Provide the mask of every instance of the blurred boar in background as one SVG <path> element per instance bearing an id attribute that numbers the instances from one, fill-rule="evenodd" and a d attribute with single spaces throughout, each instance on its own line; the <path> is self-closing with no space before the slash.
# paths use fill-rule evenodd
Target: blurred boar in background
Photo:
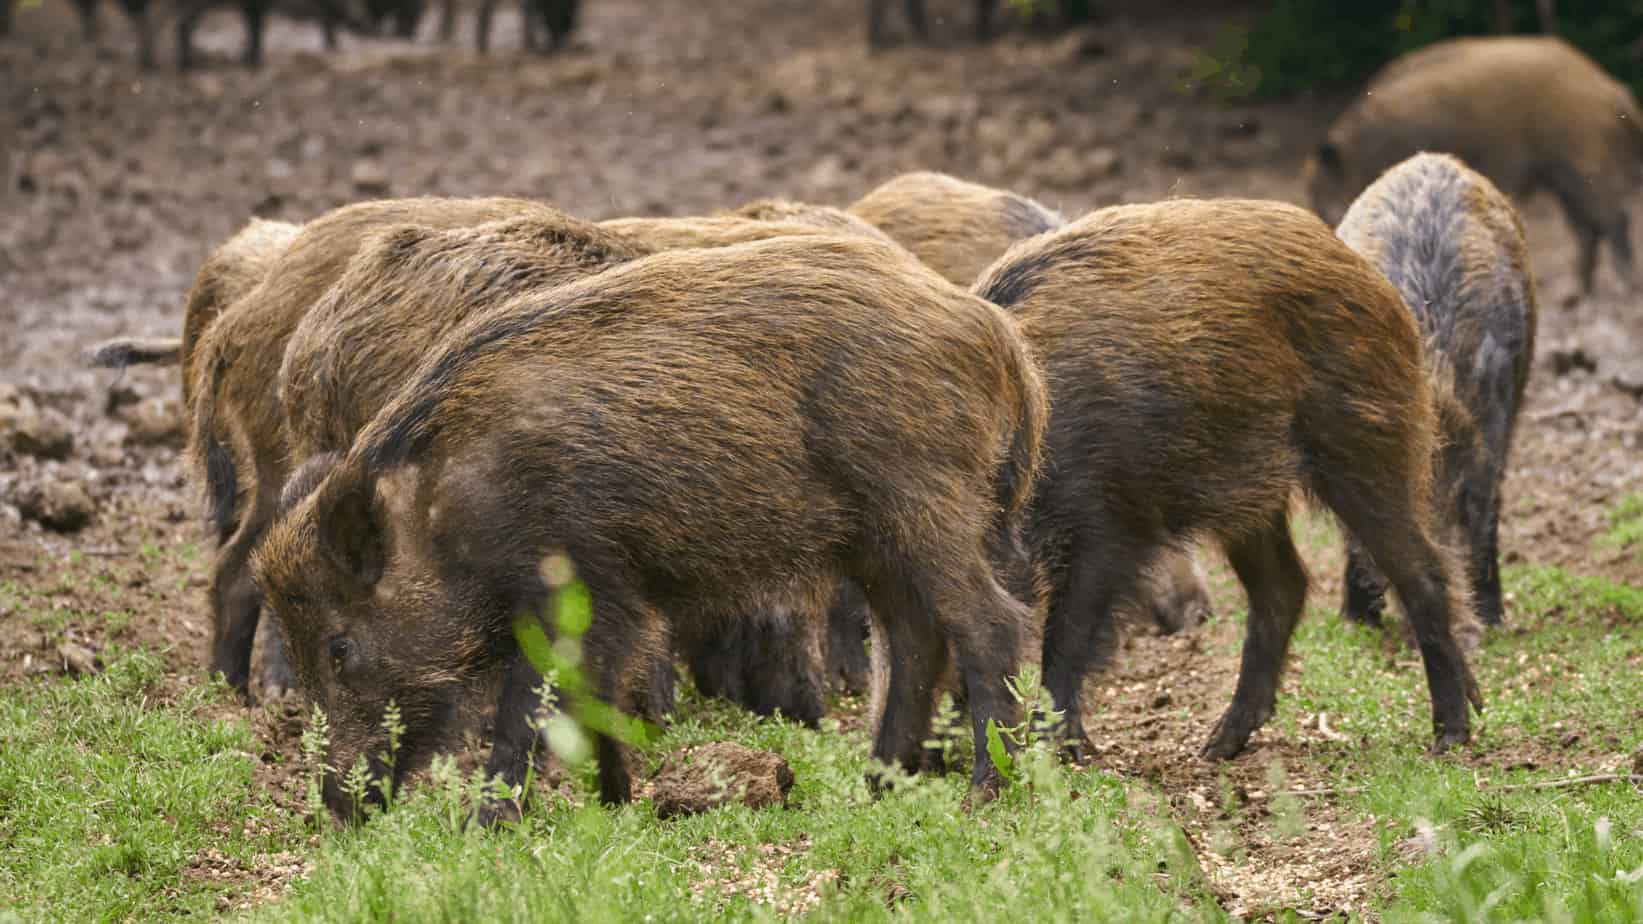
<path id="1" fill-rule="evenodd" d="M 1577 239 L 1579 295 L 1592 293 L 1600 243 L 1607 242 L 1620 272 L 1632 283 L 1632 258 L 1627 206 L 1643 175 L 1643 114 L 1629 89 L 1561 38 L 1543 36 L 1461 38 L 1438 43 L 1404 55 L 1384 67 L 1328 131 L 1302 172 L 1314 207 L 1329 224 L 1337 223 L 1353 198 L 1386 169 L 1423 150 L 1453 154 L 1511 195 L 1522 197 L 1540 189 L 1554 193 Z"/>

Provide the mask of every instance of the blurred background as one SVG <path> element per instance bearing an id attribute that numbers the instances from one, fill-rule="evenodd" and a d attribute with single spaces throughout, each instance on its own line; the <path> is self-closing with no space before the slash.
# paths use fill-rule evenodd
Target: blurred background
<path id="1" fill-rule="evenodd" d="M 1178 195 L 1258 195 L 1305 203 L 1298 168 L 1336 116 L 1378 66 L 1399 53 L 1451 35 L 1556 30 L 1634 87 L 1642 77 L 1643 2 L 1448 0 L 1343 3 L 1096 0 L 925 0 L 923 35 L 904 0 L 542 0 L 494 5 L 484 53 L 477 38 L 487 10 L 476 0 L 397 7 L 408 0 L 128 0 L 0 0 L 12 4 L 0 52 L 0 357 L 9 380 L 77 396 L 107 388 L 77 358 L 85 344 L 120 334 L 175 335 L 187 286 L 205 255 L 252 215 L 298 221 L 361 198 L 430 194 L 534 196 L 582 217 L 703 213 L 772 194 L 842 206 L 901 170 L 931 168 L 1036 196 L 1071 216 L 1102 205 Z M 1642 319 L 1605 259 L 1595 297 L 1561 308 L 1574 289 L 1572 239 L 1549 196 L 1523 202 L 1544 309 L 1529 415 L 1544 414 L 1519 443 L 1519 466 L 1604 492 L 1636 480 L 1643 370 L 1635 345 Z M 176 394 L 169 370 L 131 370 L 121 383 L 139 396 Z M 263 21 L 258 68 L 245 66 L 250 21 Z M 180 70 L 179 34 L 187 31 L 193 55 Z M 1581 533 L 1601 527 L 1600 497 L 1598 501 Z"/>

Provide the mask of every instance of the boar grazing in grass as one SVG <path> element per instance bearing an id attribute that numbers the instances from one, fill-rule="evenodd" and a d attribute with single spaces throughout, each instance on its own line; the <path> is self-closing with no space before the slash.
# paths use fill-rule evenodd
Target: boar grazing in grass
<path id="1" fill-rule="evenodd" d="M 1621 272 L 1631 281 L 1631 250 L 1627 206 L 1643 175 L 1643 114 L 1629 89 L 1565 41 L 1552 36 L 1468 37 L 1438 43 L 1405 55 L 1385 67 L 1331 127 L 1303 171 L 1315 210 L 1333 225 L 1354 197 L 1385 170 L 1420 151 L 1454 154 L 1513 197 L 1545 189 L 1556 196 L 1578 241 L 1577 272 L 1582 296 L 1592 292 L 1600 242 L 1607 242 Z"/>
<path id="2" fill-rule="evenodd" d="M 904 174 L 883 183 L 849 207 L 850 212 L 877 227 L 955 285 L 968 286 L 1015 242 L 1063 226 L 1062 215 L 1030 198 L 935 172 L 922 171 Z M 1135 603 L 1164 633 L 1198 626 L 1212 614 L 1212 605 L 1203 573 L 1188 551 L 1167 554 L 1149 569 Z"/>
<path id="3" fill-rule="evenodd" d="M 1487 179 L 1448 155 L 1421 154 L 1393 167 L 1359 196 L 1336 231 L 1343 241 L 1381 270 L 1411 309 L 1425 338 L 1426 367 L 1440 428 L 1436 491 L 1439 514 L 1453 521 L 1467 552 L 1470 587 L 1479 615 L 1487 625 L 1500 625 L 1504 613 L 1498 561 L 1498 528 L 1501 486 L 1516 420 L 1532 363 L 1537 314 L 1535 291 L 1522 224 L 1510 201 Z M 1350 543 L 1343 613 L 1352 620 L 1379 622 L 1385 583 L 1359 544 Z"/>
<path id="4" fill-rule="evenodd" d="M 1292 542 L 1287 514 L 1294 494 L 1303 489 L 1334 512 L 1387 574 L 1418 637 L 1431 691 L 1437 750 L 1469 740 L 1469 703 L 1482 707 L 1480 694 L 1453 633 L 1453 622 L 1470 614 L 1465 579 L 1453 556 L 1437 540 L 1430 474 L 1437 429 L 1417 325 L 1388 281 L 1306 210 L 1273 201 L 1181 199 L 1103 209 L 1013 248 L 974 285 L 975 293 L 1014 312 L 1045 378 L 1054 412 L 1046 435 L 1044 474 L 1029 508 L 1025 531 L 1045 588 L 1044 681 L 1064 716 L 1068 746 L 1076 755 L 1085 743 L 1080 689 L 1089 672 L 1114 649 L 1114 603 L 1131 595 L 1142 566 L 1197 534 L 1219 540 L 1248 596 L 1250 614 L 1236 694 L 1202 751 L 1210 758 L 1231 758 L 1272 714 L 1289 639 L 1302 612 L 1308 579 Z"/>
<path id="5" fill-rule="evenodd" d="M 204 329 L 189 365 L 193 368 L 192 425 L 188 455 L 194 478 L 204 489 L 208 521 L 219 545 L 210 590 L 214 627 L 209 667 L 238 689 L 246 689 L 260 598 L 249 571 L 249 556 L 272 520 L 279 491 L 291 469 L 280 398 L 275 387 L 287 340 L 303 316 L 340 275 L 371 230 L 411 222 L 437 227 L 458 227 L 507 217 L 544 206 L 518 199 L 425 199 L 370 201 L 335 210 L 303 226 L 267 270 L 261 282 L 223 311 Z M 278 687 L 289 678 L 271 678 L 270 686 Z"/>
<path id="6" fill-rule="evenodd" d="M 428 349 L 458 323 L 520 291 L 572 280 L 650 252 L 636 238 L 539 207 L 526 217 L 444 231 L 410 225 L 386 231 L 362 249 L 333 288 L 307 313 L 288 343 L 280 379 L 290 451 L 297 461 L 325 451 L 342 451 L 403 383 Z M 721 696 L 765 715 L 780 711 L 809 725 L 818 723 L 826 707 L 821 627 L 788 618 L 784 609 L 765 616 L 680 634 L 673 641 L 704 693 Z M 845 213 L 796 205 L 766 212 L 779 220 L 742 218 L 698 224 L 693 220 L 656 220 L 687 225 L 691 243 L 700 245 L 817 233 L 818 226 L 780 219 L 803 211 Z M 655 669 L 664 673 L 646 710 L 656 716 L 672 709 L 671 663 L 663 659 Z M 648 239 L 679 243 L 679 237 L 652 236 Z M 840 223 L 824 219 L 820 227 L 839 227 Z"/>
<path id="7" fill-rule="evenodd" d="M 570 284 L 525 293 L 472 318 L 444 339 L 391 402 L 292 503 L 255 554 L 256 577 L 285 632 L 302 687 L 331 717 L 333 767 L 384 752 L 383 711 L 391 699 L 407 718 L 404 747 L 391 771 L 396 780 L 451 731 L 450 696 L 475 674 L 505 670 L 489 770 L 516 784 L 529 766 L 537 674 L 513 641 L 512 620 L 540 609 L 547 591 L 540 564 L 554 551 L 568 555 L 590 592 L 594 614 L 581 645 L 596 695 L 629 712 L 657 654 L 647 643 L 657 623 L 679 626 L 801 602 L 813 613 L 840 577 L 863 585 L 893 649 L 894 672 L 874 756 L 915 769 L 930 728 L 933 685 L 953 644 L 975 722 L 977 791 L 985 796 L 998 781 L 983 739 L 987 720 L 1015 720 L 1004 677 L 1016 669 L 1023 608 L 995 580 L 993 557 L 1013 545 L 1018 514 L 1031 490 L 1046 407 L 1039 377 L 1008 316 L 930 273 L 897 247 L 841 236 L 805 236 L 726 247 L 653 254 Z M 620 745 L 603 735 L 597 741 L 601 798 L 610 803 L 630 799 L 630 778 Z M 332 776 L 326 787 L 331 806 L 345 814 L 357 809 Z"/>

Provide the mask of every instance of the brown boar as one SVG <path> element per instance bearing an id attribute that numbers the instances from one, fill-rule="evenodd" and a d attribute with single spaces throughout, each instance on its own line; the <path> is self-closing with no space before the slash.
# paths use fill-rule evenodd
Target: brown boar
<path id="1" fill-rule="evenodd" d="M 1062 215 L 1028 197 L 934 172 L 921 171 L 899 175 L 875 188 L 849 207 L 850 212 L 875 226 L 955 285 L 968 286 L 1015 242 L 1063 226 Z M 1187 552 L 1167 555 L 1149 570 L 1136 604 L 1162 632 L 1172 632 L 1197 626 L 1211 616 L 1213 608 L 1202 570 Z"/>
<path id="2" fill-rule="evenodd" d="M 510 621 L 543 602 L 542 560 L 555 549 L 569 556 L 590 593 L 595 612 L 582 646 L 597 695 L 630 710 L 656 622 L 682 624 L 811 599 L 811 613 L 840 577 L 864 586 L 893 651 L 893 674 L 874 756 L 914 769 L 930 726 L 933 684 L 952 642 L 971 707 L 978 746 L 973 783 L 984 796 L 997 781 L 983 738 L 987 721 L 1014 719 L 1004 676 L 1015 669 L 1022 607 L 995 581 L 990 552 L 1010 543 L 1034 474 L 1046 405 L 1039 377 L 1008 316 L 930 273 L 897 247 L 842 236 L 807 236 L 652 255 L 570 284 L 522 294 L 454 330 L 422 363 L 412 380 L 276 525 L 256 554 L 255 574 L 285 632 L 302 687 L 330 716 L 335 767 L 383 750 L 382 710 L 397 702 L 408 727 L 394 775 L 414 765 L 449 730 L 449 694 L 472 675 L 506 663 L 490 770 L 517 784 L 529 763 L 536 674 L 513 642 Z M 632 791 L 621 748 L 603 735 L 598 740 L 601 798 L 625 802 Z M 355 810 L 332 776 L 326 791 L 334 809 Z"/>
<path id="3" fill-rule="evenodd" d="M 1337 231 L 1342 240 L 1376 266 L 1400 292 L 1424 334 L 1427 373 L 1440 426 L 1440 451 L 1435 461 L 1437 502 L 1460 533 L 1459 547 L 1466 548 L 1470 588 L 1480 617 L 1487 625 L 1500 625 L 1504 614 L 1498 559 L 1500 492 L 1515 424 L 1532 364 L 1537 313 L 1535 290 L 1522 223 L 1511 203 L 1489 180 L 1449 155 L 1420 154 L 1393 167 L 1367 188 L 1352 205 Z M 1384 582 L 1360 546 L 1351 542 L 1342 613 L 1352 620 L 1379 622 Z"/>
<path id="4" fill-rule="evenodd" d="M 567 281 L 649 252 L 633 238 L 544 209 L 526 218 L 445 231 L 414 227 L 394 229 L 360 251 L 336 285 L 308 312 L 287 346 L 280 380 L 292 456 L 299 461 L 321 452 L 345 450 L 362 427 L 404 381 L 424 353 L 454 325 L 521 288 L 538 288 L 552 280 Z M 729 699 L 762 714 L 782 713 L 814 727 L 825 712 L 824 645 L 820 627 L 787 617 L 785 609 L 683 632 L 674 641 L 703 692 Z M 709 233 L 693 219 L 657 221 L 688 229 L 690 243 L 699 245 L 854 228 L 860 221 L 836 210 L 768 200 L 742 207 L 749 213 L 806 217 L 806 222 L 744 218 L 708 223 Z M 664 660 L 647 712 L 657 716 L 672 710 L 672 665 Z M 849 650 L 830 657 L 849 669 Z M 649 239 L 679 242 L 681 237 L 651 235 Z M 869 227 L 863 236 L 879 236 Z"/>
<path id="5" fill-rule="evenodd" d="M 1565 41 L 1553 36 L 1467 37 L 1438 43 L 1397 58 L 1374 77 L 1365 92 L 1336 120 L 1302 172 L 1314 207 L 1329 224 L 1337 223 L 1353 198 L 1382 172 L 1416 153 L 1428 151 L 1454 154 L 1511 195 L 1521 197 L 1543 189 L 1555 195 L 1578 241 L 1577 270 L 1582 296 L 1592 293 L 1599 243 L 1607 241 L 1620 271 L 1631 281 L 1631 248 L 1626 205 L 1638 186 L 1643 165 L 1643 114 L 1629 89 Z"/>
<path id="6" fill-rule="evenodd" d="M 867 19 L 869 48 L 881 48 L 887 44 L 888 33 L 886 19 L 892 0 L 868 0 Z M 994 19 L 998 0 L 975 0 L 973 28 L 977 41 L 986 41 L 992 37 Z M 924 0 L 902 0 L 903 11 L 908 25 L 918 41 L 928 41 L 930 37 Z"/>
<path id="7" fill-rule="evenodd" d="M 417 198 L 360 203 L 335 210 L 302 226 L 256 287 L 225 310 L 203 331 L 191 363 L 197 370 L 188 456 L 194 478 L 204 489 L 208 520 L 219 544 L 210 589 L 214 626 L 209 667 L 238 689 L 246 689 L 260 599 L 249 572 L 249 556 L 272 520 L 280 489 L 290 470 L 280 397 L 275 388 L 287 340 L 303 316 L 340 275 L 370 230 L 410 222 L 436 227 L 458 227 L 517 215 L 545 207 L 525 200 Z"/>
<path id="8" fill-rule="evenodd" d="M 1065 715 L 1065 732 L 1074 753 L 1085 744 L 1080 693 L 1087 674 L 1114 648 L 1114 603 L 1131 595 L 1139 569 L 1162 551 L 1200 533 L 1219 540 L 1248 595 L 1250 614 L 1236 694 L 1202 751 L 1211 758 L 1233 757 L 1272 713 L 1288 643 L 1303 606 L 1308 581 L 1287 525 L 1290 500 L 1302 488 L 1334 512 L 1389 576 L 1419 640 L 1431 692 L 1437 751 L 1469 739 L 1469 701 L 1481 708 L 1479 692 L 1453 633 L 1453 621 L 1469 614 L 1465 582 L 1452 555 L 1436 541 L 1430 470 L 1437 425 L 1423 374 L 1420 332 L 1391 284 L 1308 211 L 1272 201 L 1179 199 L 1098 210 L 1058 230 L 1017 244 L 976 283 L 973 291 L 1015 313 L 1045 377 L 1054 411 L 1046 436 L 1044 475 L 1029 508 L 1025 530 L 1046 590 L 1042 661 L 1046 686 Z"/>
<path id="9" fill-rule="evenodd" d="M 1062 226 L 1065 220 L 1055 211 L 1028 197 L 935 172 L 919 171 L 897 176 L 875 188 L 847 208 L 849 212 L 882 231 L 955 285 L 969 286 L 998 256 L 1019 240 Z"/>

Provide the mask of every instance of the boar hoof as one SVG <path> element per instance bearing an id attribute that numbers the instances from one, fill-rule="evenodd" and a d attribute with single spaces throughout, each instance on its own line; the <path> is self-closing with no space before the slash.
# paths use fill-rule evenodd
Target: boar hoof
<path id="1" fill-rule="evenodd" d="M 1093 748 L 1087 736 L 1082 731 L 1064 732 L 1059 743 L 1059 755 L 1063 762 L 1075 765 L 1083 765 L 1091 759 Z"/>
<path id="2" fill-rule="evenodd" d="M 1227 713 L 1218 721 L 1207 742 L 1200 752 L 1202 758 L 1212 761 L 1228 760 L 1242 753 L 1254 730 L 1237 709 L 1229 709 Z"/>
<path id="3" fill-rule="evenodd" d="M 493 829 L 503 824 L 515 824 L 521 819 L 522 814 L 518 801 L 510 799 L 487 799 L 480 807 L 474 822 L 482 828 Z"/>
<path id="4" fill-rule="evenodd" d="M 1469 744 L 1471 738 L 1469 725 L 1456 728 L 1445 728 L 1440 726 L 1436 731 L 1433 743 L 1428 750 L 1429 755 L 1436 756 L 1442 755 L 1451 749 Z"/>
<path id="5" fill-rule="evenodd" d="M 961 810 L 967 812 L 977 809 L 996 800 L 1001 792 L 1001 784 L 995 775 L 982 782 L 973 784 L 961 804 Z"/>

